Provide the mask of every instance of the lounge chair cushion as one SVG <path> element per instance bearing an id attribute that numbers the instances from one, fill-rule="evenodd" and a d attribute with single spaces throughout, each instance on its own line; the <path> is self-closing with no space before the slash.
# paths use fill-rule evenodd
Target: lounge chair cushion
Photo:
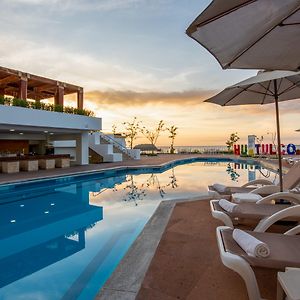
<path id="1" fill-rule="evenodd" d="M 251 187 L 237 187 L 229 186 L 224 190 L 226 191 L 222 192 L 213 187 L 215 186 L 213 185 L 211 185 L 207 188 L 211 191 L 215 191 L 222 195 L 231 195 L 233 193 L 248 193 L 250 192 L 255 188 Z"/>
<path id="2" fill-rule="evenodd" d="M 259 240 L 267 244 L 270 249 L 270 256 L 266 258 L 262 258 L 252 257 L 246 254 L 238 245 L 233 238 L 232 235 L 233 229 L 226 229 L 221 232 L 224 247 L 227 252 L 240 256 L 246 260 L 251 266 L 256 267 L 261 267 L 281 270 L 287 267 L 300 267 L 300 236 L 290 236 L 281 234 L 261 232 L 245 231 L 250 234 Z"/>
<path id="3" fill-rule="evenodd" d="M 232 201 L 236 203 L 242 203 L 246 202 L 247 203 L 256 203 L 257 201 L 262 199 L 263 197 L 260 195 L 252 193 L 235 193 L 233 194 L 232 195 Z"/>
<path id="4" fill-rule="evenodd" d="M 288 204 L 283 205 L 279 204 L 260 204 L 244 203 L 238 204 L 238 205 L 232 213 L 226 211 L 217 203 L 219 202 L 214 202 L 214 206 L 215 210 L 221 211 L 225 213 L 231 217 L 232 218 L 239 218 L 255 220 L 260 220 L 270 216 L 275 213 L 280 211 L 291 206 Z"/>
<path id="5" fill-rule="evenodd" d="M 228 187 L 222 184 L 216 183 L 214 184 L 213 185 L 214 190 L 215 190 L 220 193 L 227 193 L 227 192 L 229 193 L 230 191 Z"/>

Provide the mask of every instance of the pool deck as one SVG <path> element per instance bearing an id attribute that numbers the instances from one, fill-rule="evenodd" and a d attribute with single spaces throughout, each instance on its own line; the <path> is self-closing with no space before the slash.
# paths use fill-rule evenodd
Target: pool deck
<path id="1" fill-rule="evenodd" d="M 84 166 L 72 166 L 69 168 L 65 168 L 61 169 L 57 168 L 49 170 L 41 170 L 29 172 L 25 172 L 23 171 L 18 173 L 8 174 L 0 173 L 0 184 L 13 183 L 37 179 L 49 178 L 53 177 L 70 175 L 86 173 L 98 171 L 103 171 L 109 169 L 123 168 L 132 167 L 140 168 L 150 166 L 156 166 L 158 167 L 173 161 L 191 158 L 195 158 L 199 157 L 206 158 L 226 158 L 244 160 L 249 160 L 249 158 L 242 158 L 238 156 L 232 155 L 215 155 L 193 154 L 162 154 L 157 156 L 142 156 L 140 160 L 129 160 L 122 162 L 110 163 L 92 164 Z M 260 160 L 265 167 L 273 169 L 277 169 L 277 160 Z"/>

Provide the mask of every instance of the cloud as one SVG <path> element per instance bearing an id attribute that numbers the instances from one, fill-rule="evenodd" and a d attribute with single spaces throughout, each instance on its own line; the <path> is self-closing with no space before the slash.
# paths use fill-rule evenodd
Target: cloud
<path id="1" fill-rule="evenodd" d="M 85 98 L 93 102 L 97 102 L 99 106 L 126 106 L 124 107 L 133 106 L 158 105 L 163 105 L 192 106 L 201 104 L 208 96 L 214 93 L 214 91 L 204 90 L 192 90 L 180 92 L 141 92 L 129 90 L 109 90 L 105 91 L 93 91 L 85 93 Z"/>
<path id="2" fill-rule="evenodd" d="M 144 0 L 63 0 L 65 1 L 57 0 L 3 0 L 4 4 L 10 6 L 17 7 L 20 5 L 34 6 L 51 8 L 52 10 L 63 11 L 105 11 L 118 10 L 131 7 L 138 4 L 145 2 Z"/>
<path id="3" fill-rule="evenodd" d="M 76 51 L 60 46 L 45 42 L 41 43 L 37 40 L 30 39 L 17 34 L 13 35 L 4 33 L 0 33 L 1 44 L 0 53 L 0 65 L 11 68 L 75 84 L 84 87 L 85 91 L 98 90 L 120 90 L 124 91 L 129 90 L 140 92 L 160 91 L 167 92 L 180 92 L 183 90 L 189 90 L 193 84 L 189 78 L 193 75 L 195 71 L 188 68 L 184 68 L 176 72 L 168 72 L 164 69 L 160 70 L 145 67 L 133 66 L 125 61 L 119 61 L 114 58 L 98 58 L 92 55 L 82 51 Z"/>

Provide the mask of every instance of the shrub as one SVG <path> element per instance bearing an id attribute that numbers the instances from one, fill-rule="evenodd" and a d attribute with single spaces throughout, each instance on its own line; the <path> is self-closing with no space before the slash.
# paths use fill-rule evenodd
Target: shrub
<path id="1" fill-rule="evenodd" d="M 63 106 L 61 105 L 56 105 L 58 104 L 54 105 L 53 111 L 54 110 L 56 112 L 63 112 Z"/>
<path id="2" fill-rule="evenodd" d="M 65 107 L 64 108 L 64 112 L 70 114 L 74 114 L 74 110 L 75 110 L 73 107 L 67 106 Z"/>
<path id="3" fill-rule="evenodd" d="M 75 114 L 93 117 L 95 113 L 89 110 L 74 108 L 69 106 L 63 107 L 65 106 L 55 104 L 55 105 L 51 104 L 47 104 L 39 101 L 34 101 L 34 102 L 21 99 L 17 98 L 13 98 L 13 99 L 2 96 L 0 96 L 0 105 L 14 106 L 23 107 L 34 109 L 44 110 L 49 111 L 62 112 L 70 114 Z"/>
<path id="4" fill-rule="evenodd" d="M 91 117 L 95 116 L 94 112 L 89 110 L 85 110 L 84 108 L 83 112 L 84 110 L 84 115 L 86 116 L 90 116 Z"/>
<path id="5" fill-rule="evenodd" d="M 12 104 L 12 102 L 10 98 L 5 97 L 4 100 L 4 105 L 11 106 Z"/>
<path id="6" fill-rule="evenodd" d="M 40 101 L 36 101 L 32 103 L 31 107 L 34 109 L 42 109 L 42 103 Z"/>
<path id="7" fill-rule="evenodd" d="M 29 107 L 29 103 L 25 100 L 16 98 L 13 98 L 12 103 L 13 106 L 24 107 Z"/>
<path id="8" fill-rule="evenodd" d="M 45 107 L 45 110 L 49 111 L 53 111 L 54 109 L 54 105 L 52 104 L 45 104 L 44 109 Z"/>

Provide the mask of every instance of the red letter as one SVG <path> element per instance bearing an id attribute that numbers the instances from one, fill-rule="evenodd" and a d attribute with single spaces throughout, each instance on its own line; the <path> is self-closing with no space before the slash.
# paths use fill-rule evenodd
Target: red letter
<path id="1" fill-rule="evenodd" d="M 240 145 L 234 145 L 234 154 L 236 155 L 240 155 Z"/>

